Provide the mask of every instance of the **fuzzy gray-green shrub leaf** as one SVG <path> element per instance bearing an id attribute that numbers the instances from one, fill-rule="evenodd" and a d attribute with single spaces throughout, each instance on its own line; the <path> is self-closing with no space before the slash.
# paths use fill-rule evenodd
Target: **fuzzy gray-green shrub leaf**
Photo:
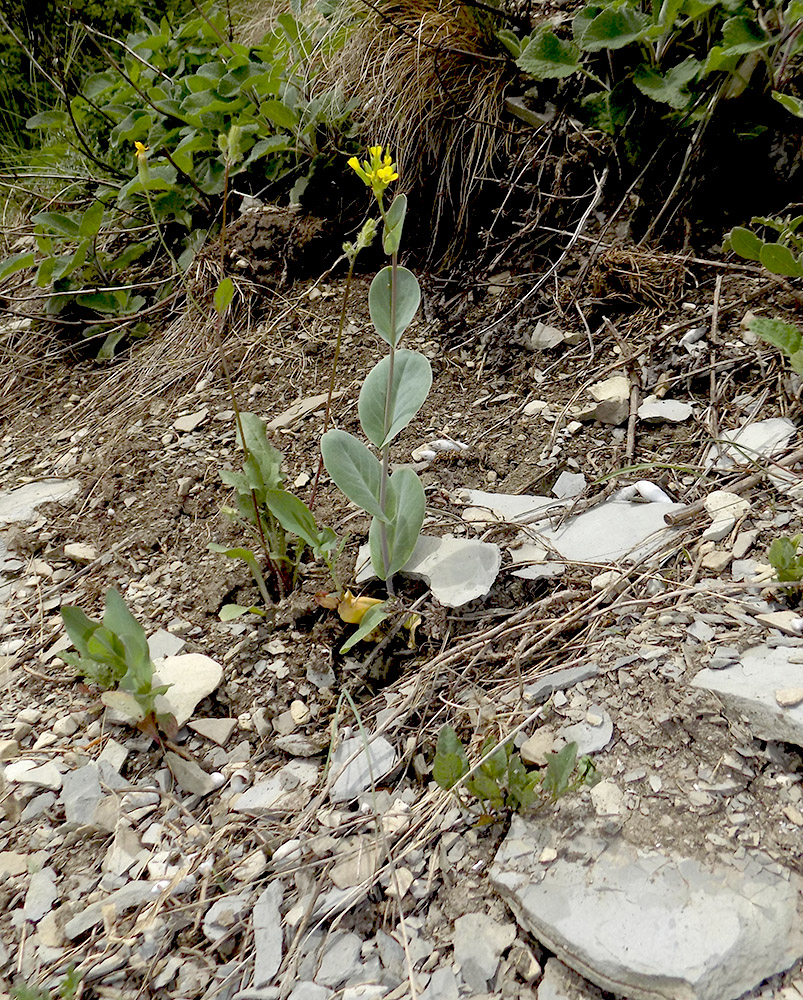
<path id="1" fill-rule="evenodd" d="M 414 274 L 402 266 L 396 267 L 396 280 L 397 286 L 395 324 L 391 323 L 392 305 L 392 266 L 386 266 L 377 273 L 372 282 L 369 292 L 369 311 L 372 322 L 379 335 L 391 346 L 395 347 L 412 321 L 419 306 L 421 297 L 420 287 Z"/>
<path id="2" fill-rule="evenodd" d="M 373 569 L 377 576 L 384 581 L 388 580 L 406 564 L 412 554 L 420 534 L 426 510 L 426 501 L 423 485 L 414 470 L 403 467 L 396 470 L 388 479 L 385 512 L 387 516 L 386 531 L 388 550 L 388 561 L 386 565 L 382 549 L 380 519 L 373 519 L 369 532 L 369 547 Z"/>
<path id="3" fill-rule="evenodd" d="M 395 351 L 393 378 L 390 395 L 389 428 L 386 435 L 384 431 L 390 361 L 389 356 L 384 357 L 369 373 L 360 392 L 358 407 L 359 417 L 364 433 L 375 446 L 382 448 L 396 437 L 409 423 L 424 403 L 432 384 L 432 370 L 429 360 L 420 353 L 403 349 Z"/>
<path id="4" fill-rule="evenodd" d="M 344 431 L 335 429 L 326 432 L 321 439 L 321 448 L 325 467 L 337 487 L 354 503 L 381 521 L 389 520 L 383 512 L 380 500 L 382 469 L 380 462 L 368 449 L 365 445 L 352 435 Z"/>

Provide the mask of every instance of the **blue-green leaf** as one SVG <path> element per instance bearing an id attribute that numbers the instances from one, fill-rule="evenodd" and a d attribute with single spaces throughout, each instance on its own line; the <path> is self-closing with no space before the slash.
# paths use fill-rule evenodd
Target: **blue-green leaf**
<path id="1" fill-rule="evenodd" d="M 386 356 L 369 373 L 360 392 L 358 407 L 359 418 L 365 434 L 374 445 L 381 448 L 390 442 L 412 419 L 424 403 L 432 385 L 432 372 L 430 363 L 426 357 L 420 353 L 399 348 L 395 353 L 387 433 L 385 433 L 385 409 L 387 400 L 390 357 Z"/>
<path id="2" fill-rule="evenodd" d="M 325 466 L 334 483 L 351 501 L 381 521 L 388 520 L 383 513 L 380 501 L 382 470 L 380 462 L 358 439 L 344 431 L 338 430 L 329 430 L 322 436 L 321 448 Z"/>
<path id="3" fill-rule="evenodd" d="M 426 510 L 426 501 L 423 485 L 414 470 L 403 467 L 393 473 L 387 484 L 386 511 L 388 521 L 386 528 L 388 547 L 388 561 L 386 565 L 381 542 L 381 522 L 377 519 L 373 519 L 369 532 L 369 547 L 373 570 L 379 578 L 386 581 L 406 564 L 412 554 L 421 531 Z"/>
<path id="4" fill-rule="evenodd" d="M 417 278 L 407 269 L 400 266 L 396 268 L 396 305 L 395 324 L 391 323 L 392 301 L 392 281 L 393 267 L 385 266 L 373 279 L 369 293 L 369 308 L 371 319 L 378 334 L 389 344 L 395 347 L 414 317 L 420 303 L 421 293 Z"/>

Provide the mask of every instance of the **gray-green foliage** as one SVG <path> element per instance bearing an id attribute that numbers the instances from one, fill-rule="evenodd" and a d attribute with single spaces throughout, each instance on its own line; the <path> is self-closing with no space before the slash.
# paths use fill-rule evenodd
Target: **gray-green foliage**
<path id="1" fill-rule="evenodd" d="M 528 770 L 518 753 L 508 743 L 495 750 L 496 742 L 493 737 L 487 737 L 480 752 L 482 758 L 487 758 L 469 779 L 464 780 L 465 789 L 482 803 L 487 811 L 509 809 L 519 811 L 548 800 L 554 802 L 564 795 L 596 781 L 596 772 L 592 760 L 586 756 L 577 761 L 577 743 L 570 743 L 557 753 L 547 755 L 547 766 L 542 770 Z M 433 766 L 433 778 L 439 786 L 447 790 L 453 788 L 471 769 L 464 747 L 451 726 L 444 726 L 439 734 Z"/>
<path id="2" fill-rule="evenodd" d="M 423 485 L 414 471 L 405 467 L 389 472 L 389 446 L 411 421 L 425 401 L 432 384 L 432 370 L 428 359 L 419 352 L 399 348 L 399 342 L 418 311 L 421 295 L 417 279 L 409 270 L 396 264 L 395 257 L 400 244 L 407 203 L 404 195 L 398 195 L 384 215 L 383 249 L 394 257 L 394 263 L 381 269 L 373 280 L 369 293 L 369 311 L 377 333 L 390 350 L 367 375 L 359 396 L 358 413 L 363 433 L 379 451 L 381 460 L 355 436 L 342 430 L 329 430 L 322 438 L 321 446 L 325 466 L 334 483 L 354 503 L 373 517 L 368 537 L 373 570 L 380 579 L 388 582 L 411 557 L 422 528 L 426 505 Z"/>
<path id="3" fill-rule="evenodd" d="M 107 706 L 123 712 L 140 728 L 153 735 L 156 725 L 169 733 L 174 727 L 174 720 L 167 713 L 156 713 L 154 700 L 168 690 L 168 686 L 153 686 L 154 665 L 150 657 L 145 630 L 132 615 L 121 596 L 114 588 L 105 594 L 105 608 L 102 622 L 93 621 L 79 607 L 63 606 L 60 611 L 67 633 L 78 653 L 62 653 L 62 659 L 86 679 L 104 689 L 102 699 Z"/>
<path id="4" fill-rule="evenodd" d="M 9 994 L 12 1000 L 55 1000 L 56 996 L 62 1000 L 74 1000 L 78 992 L 81 982 L 81 975 L 71 965 L 56 989 L 55 995 L 52 990 L 41 987 L 31 986 L 24 982 L 18 982 L 11 989 Z"/>
<path id="5" fill-rule="evenodd" d="M 768 558 L 775 571 L 778 582 L 800 582 L 803 578 L 803 556 L 798 552 L 803 535 L 796 535 L 791 538 L 785 537 L 778 538 L 773 541 L 768 551 Z"/>

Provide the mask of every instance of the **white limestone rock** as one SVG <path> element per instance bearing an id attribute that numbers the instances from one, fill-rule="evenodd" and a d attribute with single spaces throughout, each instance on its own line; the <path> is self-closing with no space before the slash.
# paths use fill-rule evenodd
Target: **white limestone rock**
<path id="1" fill-rule="evenodd" d="M 188 722 L 200 701 L 217 689 L 223 678 L 223 667 L 209 656 L 194 653 L 166 657 L 158 667 L 158 675 L 154 674 L 153 685 L 167 684 L 171 685 L 166 693 L 156 699 L 156 713 L 173 713 L 179 729 Z"/>

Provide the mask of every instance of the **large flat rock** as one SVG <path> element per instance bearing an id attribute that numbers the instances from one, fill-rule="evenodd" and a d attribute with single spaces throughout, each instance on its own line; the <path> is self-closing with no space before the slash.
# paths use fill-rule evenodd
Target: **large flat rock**
<path id="1" fill-rule="evenodd" d="M 801 880 L 792 874 L 788 881 L 763 870 L 752 878 L 727 867 L 708 869 L 695 860 L 671 858 L 659 852 L 638 850 L 619 837 L 610 842 L 591 841 L 587 857 L 573 843 L 572 861 L 560 855 L 562 849 L 547 825 L 515 818 L 490 871 L 492 883 L 510 905 L 521 924 L 571 968 L 600 987 L 633 1000 L 735 1000 L 768 977 L 789 968 L 803 952 L 803 939 L 797 909 Z M 559 858 L 548 866 L 538 862 L 545 846 L 558 846 Z"/>
<path id="2" fill-rule="evenodd" d="M 803 704 L 787 707 L 779 705 L 775 692 L 803 687 L 803 664 L 791 661 L 791 657 L 800 659 L 801 647 L 770 647 L 764 643 L 746 650 L 732 665 L 720 670 L 704 669 L 693 678 L 692 686 L 714 692 L 720 697 L 728 710 L 742 714 L 748 719 L 753 734 L 761 739 L 788 742 L 803 746 Z"/>

